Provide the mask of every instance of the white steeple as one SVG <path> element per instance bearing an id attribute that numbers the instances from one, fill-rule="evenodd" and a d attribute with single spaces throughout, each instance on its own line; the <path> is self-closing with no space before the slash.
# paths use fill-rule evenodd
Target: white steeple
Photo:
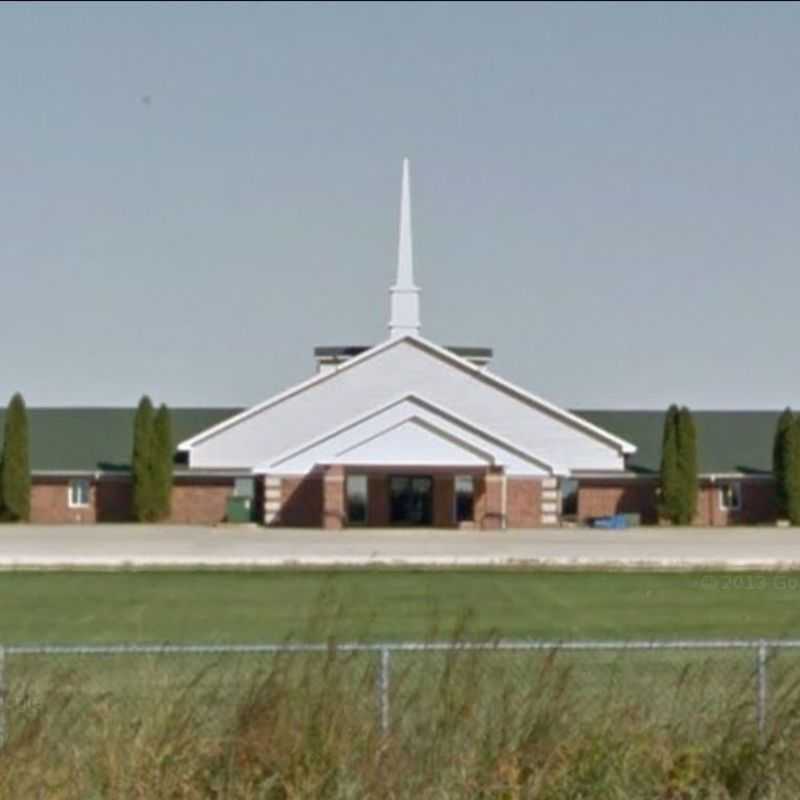
<path id="1" fill-rule="evenodd" d="M 409 161 L 405 157 L 403 164 L 401 204 L 397 272 L 396 282 L 390 289 L 390 337 L 394 338 L 409 334 L 419 334 L 420 328 L 419 299 L 419 288 L 414 284 L 413 271 L 413 253 L 410 196 Z"/>

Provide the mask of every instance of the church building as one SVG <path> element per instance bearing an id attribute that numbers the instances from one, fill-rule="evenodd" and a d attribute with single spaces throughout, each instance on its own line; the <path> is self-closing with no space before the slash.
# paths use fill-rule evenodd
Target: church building
<path id="1" fill-rule="evenodd" d="M 176 447 L 171 521 L 204 524 L 249 520 L 269 526 L 305 526 L 335 529 L 360 526 L 425 526 L 447 528 L 508 529 L 585 523 L 596 517 L 624 513 L 643 523 L 655 523 L 663 411 L 569 411 L 493 373 L 491 348 L 439 345 L 422 336 L 420 287 L 415 283 L 408 161 L 403 162 L 397 274 L 390 291 L 387 338 L 374 346 L 317 346 L 315 375 L 248 409 L 186 408 L 172 410 Z M 32 482 L 31 519 L 42 523 L 124 521 L 132 518 L 130 462 L 134 409 L 87 408 L 79 409 L 33 408 L 30 412 Z M 697 523 L 709 525 L 774 521 L 776 504 L 770 453 L 777 411 L 729 412 L 695 412 L 700 466 Z"/>
<path id="2" fill-rule="evenodd" d="M 316 349 L 317 371 L 315 376 L 180 443 L 190 470 L 250 470 L 263 486 L 263 522 L 268 525 L 310 525 L 334 528 L 357 524 L 495 528 L 536 526 L 559 521 L 559 481 L 579 472 L 623 475 L 627 457 L 637 450 L 632 443 L 493 374 L 490 348 L 443 347 L 421 336 L 421 290 L 415 281 L 410 199 L 409 164 L 403 163 L 397 275 L 391 290 L 387 339 L 372 347 L 321 347 Z"/>

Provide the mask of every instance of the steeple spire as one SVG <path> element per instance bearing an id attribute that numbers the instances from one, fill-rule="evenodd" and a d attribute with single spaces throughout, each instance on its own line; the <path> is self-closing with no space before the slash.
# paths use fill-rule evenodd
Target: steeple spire
<path id="1" fill-rule="evenodd" d="M 410 198 L 409 160 L 405 158 L 403 164 L 401 204 L 397 272 L 395 284 L 390 288 L 390 336 L 393 338 L 409 334 L 418 334 L 420 329 L 419 300 L 419 288 L 414 284 L 413 271 L 413 249 Z"/>

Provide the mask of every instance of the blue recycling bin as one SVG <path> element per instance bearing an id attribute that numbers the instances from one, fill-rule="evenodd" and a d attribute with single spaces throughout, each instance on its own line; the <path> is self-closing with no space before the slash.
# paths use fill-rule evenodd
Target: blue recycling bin
<path id="1" fill-rule="evenodd" d="M 618 514 L 614 515 L 594 518 L 592 521 L 592 527 L 600 529 L 623 529 L 627 527 L 627 520 L 624 514 Z"/>

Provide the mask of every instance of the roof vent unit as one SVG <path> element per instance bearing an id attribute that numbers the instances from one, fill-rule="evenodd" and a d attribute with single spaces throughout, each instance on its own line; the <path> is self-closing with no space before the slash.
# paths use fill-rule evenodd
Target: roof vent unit
<path id="1" fill-rule="evenodd" d="M 325 374 L 334 371 L 346 362 L 370 349 L 368 346 L 318 346 L 313 349 L 317 374 Z M 445 348 L 455 355 L 460 357 L 482 370 L 486 368 L 493 356 L 492 348 L 480 347 L 466 347 L 454 346 Z"/>
<path id="2" fill-rule="evenodd" d="M 314 356 L 316 363 L 316 370 L 317 374 L 325 374 L 333 371 L 350 359 L 361 354 L 370 348 L 367 346 L 319 346 L 314 348 Z"/>
<path id="3" fill-rule="evenodd" d="M 493 356 L 493 352 L 492 348 L 482 347 L 449 346 L 445 348 L 453 354 L 462 358 L 482 370 L 486 368 L 490 362 Z"/>

